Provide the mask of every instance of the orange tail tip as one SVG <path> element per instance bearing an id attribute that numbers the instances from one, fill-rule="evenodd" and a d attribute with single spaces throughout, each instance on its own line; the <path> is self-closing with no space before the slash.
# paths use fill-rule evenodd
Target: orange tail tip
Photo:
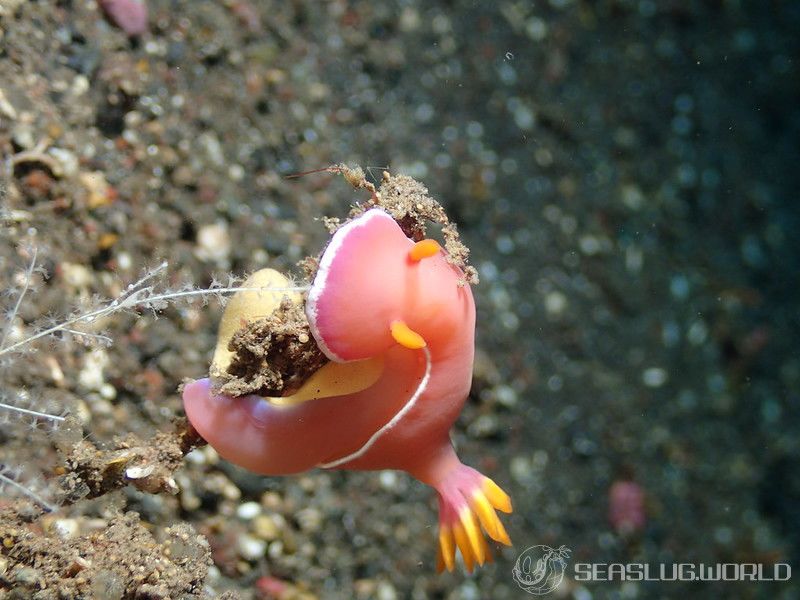
<path id="1" fill-rule="evenodd" d="M 471 573 L 476 564 L 481 565 L 492 560 L 485 535 L 492 539 L 505 545 L 511 545 L 511 541 L 495 510 L 507 513 L 512 512 L 511 501 L 507 494 L 489 478 L 466 466 L 461 465 L 438 486 L 440 515 L 439 541 L 437 556 L 437 571 L 454 571 L 456 548 L 461 552 L 467 571 Z"/>

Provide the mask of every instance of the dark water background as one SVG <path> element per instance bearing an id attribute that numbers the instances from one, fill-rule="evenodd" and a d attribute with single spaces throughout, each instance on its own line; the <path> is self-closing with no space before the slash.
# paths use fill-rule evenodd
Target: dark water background
<path id="1" fill-rule="evenodd" d="M 796 72 L 798 7 L 787 4 L 623 3 L 572 4 L 565 10 L 528 6 L 478 10 L 453 21 L 462 48 L 450 98 L 434 101 L 450 116 L 482 124 L 482 136 L 465 140 L 462 153 L 450 151 L 456 164 L 446 198 L 457 188 L 463 200 L 455 207 L 476 255 L 486 257 L 498 268 L 483 292 L 484 327 L 479 337 L 519 395 L 512 461 L 526 543 L 567 544 L 580 560 L 590 562 L 701 562 L 765 560 L 768 554 L 797 565 L 800 506 L 798 470 L 798 312 L 797 172 L 787 164 L 798 156 L 798 81 Z M 641 536 L 625 543 L 608 535 L 601 508 L 609 482 L 632 477 L 647 493 L 648 520 Z M 771 594 L 760 587 L 687 587 L 692 593 Z M 671 595 L 681 588 L 652 583 L 644 593 Z M 615 593 L 598 583 L 595 594 Z"/>

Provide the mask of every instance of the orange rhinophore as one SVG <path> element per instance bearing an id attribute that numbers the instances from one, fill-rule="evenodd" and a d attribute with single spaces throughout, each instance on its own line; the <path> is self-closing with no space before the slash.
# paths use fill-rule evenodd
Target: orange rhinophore
<path id="1" fill-rule="evenodd" d="M 474 354 L 475 308 L 470 286 L 463 284 L 464 272 L 449 262 L 443 250 L 434 240 L 410 241 L 389 214 L 375 207 L 337 229 L 321 258 L 319 269 L 306 300 L 306 312 L 316 343 L 331 361 L 321 368 L 292 396 L 274 398 L 251 396 L 235 398 L 213 393 L 208 378 L 186 385 L 183 394 L 185 410 L 193 426 L 225 459 L 256 472 L 269 475 L 298 473 L 315 467 L 358 470 L 401 469 L 437 490 L 440 510 L 438 569 L 454 570 L 456 547 L 460 550 L 468 570 L 491 559 L 484 535 L 509 546 L 510 540 L 495 511 L 512 512 L 511 500 L 492 480 L 460 462 L 449 441 L 449 430 L 461 410 L 470 389 Z"/>

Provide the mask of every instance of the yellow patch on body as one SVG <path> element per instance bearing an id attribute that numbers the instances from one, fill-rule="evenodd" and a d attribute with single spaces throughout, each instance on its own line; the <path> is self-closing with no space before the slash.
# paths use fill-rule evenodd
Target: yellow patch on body
<path id="1" fill-rule="evenodd" d="M 381 356 L 360 361 L 345 363 L 329 362 L 316 372 L 303 384 L 299 390 L 290 396 L 265 398 L 272 404 L 278 406 L 293 406 L 308 401 L 328 397 L 352 394 L 363 390 L 373 385 L 379 378 L 383 370 L 384 362 Z"/>
<path id="2" fill-rule="evenodd" d="M 392 322 L 390 326 L 391 335 L 397 343 L 409 349 L 415 350 L 423 348 L 427 345 L 423 337 L 418 333 L 409 328 L 407 324 L 403 321 L 398 320 Z"/>

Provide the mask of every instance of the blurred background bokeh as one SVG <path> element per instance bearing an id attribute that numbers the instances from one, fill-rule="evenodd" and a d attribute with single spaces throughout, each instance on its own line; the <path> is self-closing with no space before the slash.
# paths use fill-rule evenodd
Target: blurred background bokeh
<path id="1" fill-rule="evenodd" d="M 246 597 L 267 597 L 267 583 L 300 585 L 320 598 L 523 598 L 510 573 L 519 552 L 538 543 L 571 548 L 571 562 L 792 563 L 800 560 L 800 309 L 798 177 L 800 4 L 794 2 L 607 0 L 384 2 L 367 1 L 149 0 L 146 32 L 128 37 L 94 2 L 9 2 L 0 21 L 0 150 L 5 158 L 38 151 L 50 158 L 7 168 L 3 254 L 11 265 L 19 242 L 34 241 L 52 274 L 25 316 L 67 312 L 82 295 L 113 295 L 146 267 L 167 259 L 171 280 L 207 284 L 215 273 L 243 274 L 267 265 L 290 270 L 301 257 L 318 252 L 327 237 L 321 216 L 345 216 L 349 203 L 367 199 L 339 178 L 322 174 L 287 180 L 284 175 L 342 163 L 409 174 L 424 183 L 457 223 L 478 270 L 478 354 L 473 392 L 453 435 L 463 458 L 502 484 L 516 504 L 507 526 L 515 545 L 475 575 L 434 573 L 436 505 L 429 490 L 398 473 L 312 473 L 300 477 L 260 478 L 231 467 L 204 450 L 191 456 L 176 498 L 127 492 L 123 501 L 156 528 L 185 520 L 210 537 L 216 566 L 209 583 L 215 590 L 237 589 Z M 177 384 L 207 370 L 219 307 L 170 308 L 162 318 L 111 323 L 115 344 L 92 362 L 77 349 L 66 363 L 62 390 L 87 404 L 89 429 L 98 440 L 126 430 L 146 434 L 181 413 Z M 569 569 L 557 596 L 578 598 L 723 597 L 797 598 L 797 580 L 783 583 L 575 582 Z"/>

